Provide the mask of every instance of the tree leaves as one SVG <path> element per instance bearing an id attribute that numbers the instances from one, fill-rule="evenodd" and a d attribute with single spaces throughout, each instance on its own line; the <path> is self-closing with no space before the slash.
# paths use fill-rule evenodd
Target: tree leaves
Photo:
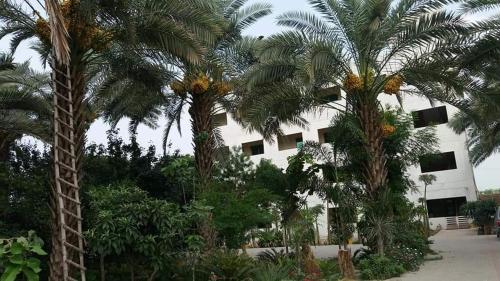
<path id="1" fill-rule="evenodd" d="M 17 276 L 22 270 L 22 266 L 18 265 L 7 265 L 5 269 L 5 271 L 0 277 L 0 281 L 15 281 Z"/>
<path id="2" fill-rule="evenodd" d="M 0 277 L 0 281 L 12 281 L 16 280 L 18 275 L 22 273 L 29 281 L 38 281 L 39 279 L 38 273 L 41 273 L 40 260 L 33 256 L 33 253 L 39 255 L 46 255 L 45 251 L 42 250 L 43 243 L 36 235 L 33 231 L 29 231 L 28 237 L 22 237 L 0 240 L 0 264 L 6 269 Z"/>

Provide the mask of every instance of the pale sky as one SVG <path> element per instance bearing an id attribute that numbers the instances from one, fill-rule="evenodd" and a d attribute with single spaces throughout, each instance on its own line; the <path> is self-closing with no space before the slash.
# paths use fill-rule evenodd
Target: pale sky
<path id="1" fill-rule="evenodd" d="M 267 36 L 282 30 L 275 23 L 275 17 L 287 11 L 298 11 L 311 10 L 306 1 L 307 0 L 267 0 L 267 2 L 272 4 L 274 13 L 268 16 L 246 30 L 245 34 L 257 36 Z M 480 166 L 474 169 L 477 185 L 480 190 L 496 187 L 500 189 L 500 155 L 497 154 L 484 161 Z M 184 153 L 192 153 L 191 134 L 189 119 L 186 112 L 185 117 L 182 121 L 182 136 L 178 133 L 176 129 L 172 129 L 169 140 L 172 144 L 172 149 L 179 149 Z M 141 145 L 145 146 L 152 144 L 156 145 L 158 153 L 161 153 L 162 131 L 165 120 L 161 120 L 160 126 L 157 130 L 153 130 L 144 126 L 140 126 L 138 132 L 138 140 Z M 41 64 L 36 53 L 29 49 L 29 44 L 24 43 L 18 50 L 15 55 L 16 61 L 23 61 L 30 60 L 32 67 L 36 69 L 42 70 Z M 91 126 L 88 135 L 89 142 L 106 143 L 106 136 L 105 132 L 109 129 L 109 125 L 104 124 L 100 119 Z M 127 121 L 122 121 L 119 125 L 121 135 L 124 139 L 128 139 L 127 125 Z M 0 40 L 0 51 L 4 52 L 8 51 L 8 39 Z M 250 0 L 250 2 L 260 2 L 256 0 Z"/>

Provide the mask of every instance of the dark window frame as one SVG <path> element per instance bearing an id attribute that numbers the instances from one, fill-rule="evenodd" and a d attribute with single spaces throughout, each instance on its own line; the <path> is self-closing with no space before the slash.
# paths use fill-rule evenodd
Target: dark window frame
<path id="1" fill-rule="evenodd" d="M 448 123 L 449 120 L 446 106 L 439 106 L 417 111 L 413 111 L 412 114 L 414 126 L 416 128 L 421 128 L 429 126 L 443 124 Z"/>
<path id="2" fill-rule="evenodd" d="M 262 144 L 258 144 L 250 145 L 251 156 L 264 154 L 264 147 L 263 142 Z"/>
<path id="3" fill-rule="evenodd" d="M 460 196 L 458 197 L 443 198 L 427 200 L 427 206 L 429 218 L 448 217 L 460 216 L 460 207 L 467 202 L 466 197 L 464 196 Z"/>
<path id="4" fill-rule="evenodd" d="M 435 154 L 431 154 L 425 155 L 420 157 L 420 165 L 421 173 L 425 173 L 443 171 L 452 170 L 457 169 L 456 157 L 454 151 L 446 152 Z"/>

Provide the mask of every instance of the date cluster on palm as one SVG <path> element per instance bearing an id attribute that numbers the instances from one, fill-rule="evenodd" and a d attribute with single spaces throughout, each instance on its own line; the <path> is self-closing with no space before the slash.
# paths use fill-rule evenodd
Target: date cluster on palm
<path id="1" fill-rule="evenodd" d="M 227 82 L 223 81 L 212 81 L 204 74 L 200 74 L 193 77 L 187 77 L 181 81 L 177 80 L 171 83 L 170 87 L 175 94 L 180 96 L 184 96 L 188 93 L 197 94 L 203 94 L 208 92 L 212 92 L 218 95 L 223 96 L 228 94 L 232 89 L 231 85 Z"/>
<path id="2" fill-rule="evenodd" d="M 388 124 L 384 124 L 382 128 L 383 130 L 383 135 L 384 137 L 388 137 L 392 135 L 396 130 L 396 128 L 392 125 Z"/>
<path id="3" fill-rule="evenodd" d="M 112 34 L 109 32 L 100 28 L 93 22 L 81 14 L 79 7 L 81 1 L 75 0 L 63 1 L 60 7 L 61 9 L 61 13 L 64 19 L 65 26 L 70 36 L 70 44 L 73 44 L 83 50 L 93 50 L 99 52 L 108 48 Z M 35 24 L 35 32 L 42 42 L 48 45 L 51 45 L 51 31 L 49 22 L 45 19 L 39 17 Z"/>
<path id="4" fill-rule="evenodd" d="M 374 71 L 370 70 L 366 76 L 366 78 L 363 76 L 359 76 L 353 73 L 349 73 L 346 77 L 343 84 L 345 90 L 349 93 L 353 93 L 358 92 L 373 85 L 375 78 L 374 80 L 375 75 Z M 398 94 L 403 84 L 403 78 L 399 75 L 394 75 L 389 78 L 384 85 L 383 92 L 390 95 Z"/>

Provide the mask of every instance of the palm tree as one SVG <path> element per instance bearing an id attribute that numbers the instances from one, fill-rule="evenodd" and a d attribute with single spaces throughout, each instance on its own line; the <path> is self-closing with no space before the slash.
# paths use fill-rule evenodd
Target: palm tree
<path id="1" fill-rule="evenodd" d="M 180 120 L 185 104 L 189 106 L 188 110 L 191 120 L 195 161 L 198 174 L 202 188 L 205 188 L 211 176 L 214 160 L 215 149 L 218 145 L 218 137 L 214 129 L 213 116 L 218 110 L 217 105 L 223 105 L 227 99 L 226 95 L 232 91 L 231 81 L 242 73 L 237 61 L 246 61 L 246 52 L 241 53 L 241 49 L 256 44 L 256 40 L 252 38 L 242 38 L 241 32 L 260 18 L 271 13 L 270 5 L 257 3 L 244 8 L 245 0 L 219 1 L 216 9 L 217 15 L 224 19 L 226 25 L 222 32 L 213 43 L 207 42 L 206 46 L 207 51 L 199 64 L 192 64 L 183 60 L 179 66 L 182 71 L 183 79 L 175 81 L 171 84 L 172 94 L 167 97 L 172 101 L 166 110 L 168 121 L 165 136 L 166 141 L 171 125 Z"/>
<path id="2" fill-rule="evenodd" d="M 13 57 L 7 54 L 0 53 L 0 161 L 6 161 L 8 158 L 10 145 L 16 140 L 24 135 L 28 135 L 49 142 L 50 136 L 50 124 L 51 112 L 50 103 L 48 97 L 48 78 L 46 75 L 37 73 L 30 69 L 28 63 L 17 64 L 13 62 Z"/>
<path id="3" fill-rule="evenodd" d="M 432 174 L 423 174 L 419 176 L 419 181 L 421 181 L 424 185 L 424 191 L 422 203 L 423 206 L 425 211 L 424 224 L 425 224 L 426 236 L 429 237 L 430 229 L 429 222 L 429 218 L 427 204 L 427 187 L 437 180 L 436 176 Z"/>
<path id="4" fill-rule="evenodd" d="M 100 56 L 116 49 L 110 48 L 115 44 L 121 43 L 125 50 L 142 48 L 146 50 L 161 49 L 168 56 L 195 62 L 203 51 L 196 37 L 206 33 L 213 25 L 210 17 L 205 15 L 208 8 L 202 1 L 158 1 L 154 0 L 132 1 L 127 6 L 124 2 L 110 4 L 93 1 L 69 1 L 47 0 L 44 7 L 38 0 L 39 8 L 25 1 L 31 12 L 26 11 L 23 5 L 7 0 L 0 3 L 0 19 L 2 23 L 0 39 L 7 35 L 12 35 L 11 49 L 15 50 L 22 41 L 33 38 L 37 39 L 33 47 L 39 51 L 44 62 L 48 62 L 53 71 L 54 111 L 54 139 L 55 185 L 52 206 L 54 215 L 50 272 L 51 280 L 67 280 L 78 272 L 81 279 L 85 279 L 83 260 L 83 245 L 79 193 L 82 159 L 86 130 L 94 117 L 89 115 L 87 90 L 89 81 L 99 79 L 88 75 L 96 72 L 90 72 L 91 67 L 107 61 Z M 47 12 L 48 19 L 43 18 L 42 8 Z M 164 14 L 158 15 L 157 10 L 163 10 Z"/>
<path id="5" fill-rule="evenodd" d="M 473 92 L 467 97 L 464 106 L 465 110 L 457 113 L 449 124 L 458 133 L 466 132 L 468 137 L 468 143 L 471 159 L 474 165 L 478 165 L 491 155 L 500 151 L 500 63 L 500 26 L 497 26 L 496 31 L 475 43 L 475 44 L 460 56 L 461 66 L 467 71 L 470 76 L 477 77 L 479 93 Z"/>
<path id="6" fill-rule="evenodd" d="M 110 121 L 115 124 L 123 117 L 132 117 L 131 128 L 135 129 L 140 122 L 155 127 L 157 119 L 162 110 L 167 119 L 164 136 L 164 150 L 172 127 L 176 124 L 180 132 L 180 120 L 187 107 L 191 120 L 196 168 L 202 187 L 206 187 L 212 172 L 215 150 L 220 141 L 213 123 L 213 115 L 230 101 L 229 93 L 233 91 L 233 80 L 240 75 L 252 62 L 252 49 L 257 43 L 258 39 L 241 36 L 241 32 L 260 18 L 270 13 L 270 5 L 258 3 L 243 7 L 249 1 L 243 0 L 225 0 L 223 1 L 205 1 L 212 4 L 211 17 L 221 28 L 220 32 L 213 33 L 214 38 L 203 38 L 202 43 L 205 53 L 195 62 L 184 59 L 172 60 L 162 52 L 150 55 L 154 60 L 149 60 L 143 65 L 150 64 L 160 65 L 163 61 L 163 73 L 157 72 L 149 77 L 165 76 L 163 80 L 156 80 L 160 89 L 164 89 L 162 82 L 168 85 L 169 90 L 166 94 L 162 92 L 156 95 L 131 96 L 127 93 L 120 94 L 116 92 L 112 94 L 117 102 L 108 105 L 105 111 Z"/>
<path id="7" fill-rule="evenodd" d="M 464 16 L 476 11 L 476 7 L 456 1 L 397 1 L 308 0 L 319 15 L 302 12 L 290 12 L 278 17 L 278 24 L 293 29 L 270 37 L 262 45 L 259 58 L 260 62 L 246 74 L 246 93 L 241 96 L 240 101 L 245 126 L 252 130 L 260 131 L 267 138 L 280 133 L 280 124 L 284 122 L 304 126 L 308 123 L 299 116 L 304 112 L 321 108 L 323 93 L 334 88 L 341 89 L 345 94 L 345 104 L 328 103 L 327 107 L 331 107 L 353 113 L 360 125 L 361 135 L 365 157 L 362 176 L 366 192 L 375 202 L 386 186 L 388 170 L 383 146 L 384 132 L 392 129 L 385 125 L 379 100 L 381 94 L 394 95 L 401 101 L 405 94 L 414 94 L 459 105 L 457 98 L 472 89 L 475 80 L 458 69 L 457 55 L 474 41 L 472 34 L 481 36 L 491 28 L 490 24 L 475 25 L 466 23 Z M 448 4 L 457 4 L 460 14 L 448 8 Z M 285 101 L 289 106 L 282 106 Z"/>

